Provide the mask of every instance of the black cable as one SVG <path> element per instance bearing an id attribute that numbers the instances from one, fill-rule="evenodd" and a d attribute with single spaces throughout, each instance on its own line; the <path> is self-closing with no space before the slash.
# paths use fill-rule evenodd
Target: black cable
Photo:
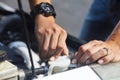
<path id="1" fill-rule="evenodd" d="M 32 77 L 32 78 L 36 77 L 35 68 L 34 67 L 33 60 L 30 48 L 30 42 L 29 35 L 26 23 L 26 19 L 25 18 L 23 9 L 22 5 L 21 0 L 18 0 L 18 3 L 19 9 L 21 13 L 23 21 L 24 29 L 25 29 L 26 37 L 27 41 L 26 42 L 29 54 L 31 63 Z"/>

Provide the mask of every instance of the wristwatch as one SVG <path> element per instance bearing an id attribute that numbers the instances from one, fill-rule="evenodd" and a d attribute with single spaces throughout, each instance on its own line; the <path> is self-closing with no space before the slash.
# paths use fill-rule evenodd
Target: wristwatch
<path id="1" fill-rule="evenodd" d="M 53 16 L 55 19 L 56 15 L 55 10 L 53 6 L 50 4 L 46 2 L 43 2 L 35 6 L 34 7 L 30 14 L 32 14 L 30 15 L 34 18 L 39 14 L 41 14 L 46 17 Z"/>

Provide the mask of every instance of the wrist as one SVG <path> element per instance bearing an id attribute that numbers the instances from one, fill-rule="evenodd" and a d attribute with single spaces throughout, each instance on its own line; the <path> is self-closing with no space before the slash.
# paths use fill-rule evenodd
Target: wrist
<path id="1" fill-rule="evenodd" d="M 111 40 L 107 40 L 106 43 L 110 45 L 111 48 L 115 47 L 113 48 L 118 47 L 119 47 L 119 43 L 117 41 Z"/>
<path id="2" fill-rule="evenodd" d="M 35 21 L 38 20 L 44 22 L 42 21 L 49 22 L 55 22 L 55 18 L 52 16 L 46 17 L 40 14 L 36 16 Z"/>
<path id="3" fill-rule="evenodd" d="M 34 0 L 34 6 L 41 3 L 42 2 L 46 2 L 51 4 L 51 0 Z"/>
<path id="4" fill-rule="evenodd" d="M 42 2 L 46 2 L 51 4 L 51 0 L 29 0 L 29 2 L 31 10 L 32 10 L 34 6 L 41 3 Z"/>
<path id="5" fill-rule="evenodd" d="M 107 44 L 109 45 L 108 49 L 109 48 L 111 52 L 110 55 L 112 53 L 113 58 L 112 61 L 113 62 L 115 62 L 120 61 L 120 43 L 117 41 L 111 40 L 107 40 L 106 43 Z"/>

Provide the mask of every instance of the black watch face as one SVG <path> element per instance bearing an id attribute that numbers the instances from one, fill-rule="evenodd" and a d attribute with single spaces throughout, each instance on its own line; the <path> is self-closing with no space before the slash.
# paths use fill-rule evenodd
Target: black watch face
<path id="1" fill-rule="evenodd" d="M 52 6 L 46 3 L 43 3 L 41 6 L 41 7 L 45 13 L 46 12 L 48 14 L 52 13 L 54 11 Z"/>
<path id="2" fill-rule="evenodd" d="M 34 19 L 36 15 L 41 14 L 46 17 L 53 16 L 55 19 L 56 15 L 54 8 L 51 4 L 43 2 L 35 6 L 33 10 L 32 9 L 31 14 L 33 17 Z"/>

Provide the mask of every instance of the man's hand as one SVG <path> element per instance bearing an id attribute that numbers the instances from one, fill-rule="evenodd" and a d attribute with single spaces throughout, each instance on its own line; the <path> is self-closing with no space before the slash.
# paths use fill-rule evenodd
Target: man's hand
<path id="1" fill-rule="evenodd" d="M 39 16 L 36 16 L 35 25 L 35 32 L 39 45 L 40 54 L 39 52 L 40 56 L 40 57 L 42 60 L 51 59 L 49 60 L 54 60 L 61 55 L 68 55 L 68 50 L 66 44 L 67 33 L 66 32 L 63 28 L 56 24 L 54 18 L 52 16 L 48 17 L 45 17 L 41 15 L 37 15 Z"/>
<path id="2" fill-rule="evenodd" d="M 120 61 L 120 51 L 119 46 L 118 44 L 114 44 L 116 43 L 112 41 L 107 41 L 105 42 L 97 40 L 95 40 L 88 42 L 88 43 L 81 46 L 79 48 L 78 52 L 76 52 L 76 53 L 73 60 L 72 59 L 72 63 L 76 63 L 84 65 L 86 64 L 90 64 L 97 61 L 99 64 L 106 64 L 110 62 L 115 62 Z"/>

